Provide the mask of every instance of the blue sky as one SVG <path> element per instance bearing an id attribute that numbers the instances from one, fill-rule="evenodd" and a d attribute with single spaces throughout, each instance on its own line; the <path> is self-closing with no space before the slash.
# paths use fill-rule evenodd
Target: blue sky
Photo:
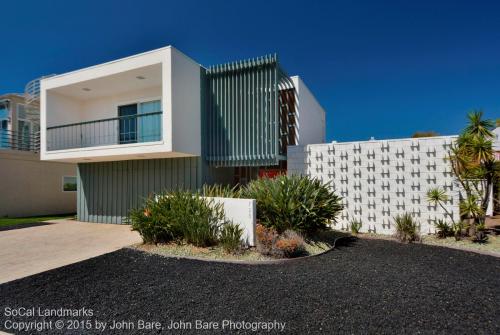
<path id="1" fill-rule="evenodd" d="M 417 130 L 435 130 L 442 134 L 455 134 L 463 127 L 466 112 L 474 108 L 482 108 L 490 119 L 500 116 L 500 1 L 495 1 L 263 1 L 126 1 L 10 1 L 2 4 L 1 32 L 3 49 L 0 55 L 0 93 L 22 91 L 26 82 L 38 76 L 69 71 L 171 44 L 204 65 L 208 65 L 277 52 L 283 66 L 290 75 L 300 74 L 327 112 L 327 140 L 353 140 L 409 137 Z"/>

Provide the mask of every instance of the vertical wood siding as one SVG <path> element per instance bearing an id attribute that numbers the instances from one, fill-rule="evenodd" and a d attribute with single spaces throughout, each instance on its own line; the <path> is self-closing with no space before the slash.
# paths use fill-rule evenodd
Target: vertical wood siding
<path id="1" fill-rule="evenodd" d="M 77 182 L 77 212 L 78 220 L 82 221 L 102 223 L 115 223 L 120 224 L 126 222 L 126 217 L 130 209 L 139 206 L 143 199 L 154 193 L 160 192 L 164 190 L 185 189 L 195 190 L 201 186 L 201 177 L 200 158 L 195 157 L 191 158 L 175 158 L 89 163 L 78 163 Z"/>

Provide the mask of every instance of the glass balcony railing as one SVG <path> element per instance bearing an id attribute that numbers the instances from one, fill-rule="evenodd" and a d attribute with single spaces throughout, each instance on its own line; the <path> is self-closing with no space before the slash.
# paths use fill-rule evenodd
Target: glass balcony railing
<path id="1" fill-rule="evenodd" d="M 47 127 L 47 151 L 61 150 L 79 148 L 113 145 L 160 141 L 162 138 L 162 112 L 147 113 L 123 116 L 113 118 L 89 121 L 63 125 Z"/>

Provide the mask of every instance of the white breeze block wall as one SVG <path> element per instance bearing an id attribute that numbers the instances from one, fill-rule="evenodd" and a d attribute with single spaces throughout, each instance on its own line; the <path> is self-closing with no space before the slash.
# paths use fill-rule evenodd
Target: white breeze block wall
<path id="1" fill-rule="evenodd" d="M 363 225 L 361 231 L 388 234 L 394 233 L 394 217 L 405 212 L 411 213 L 420 223 L 422 234 L 435 232 L 434 221 L 445 217 L 444 211 L 438 206 L 431 206 L 426 199 L 426 194 L 429 189 L 439 187 L 446 190 L 450 197 L 446 206 L 453 214 L 456 221 L 459 217 L 459 187 L 453 176 L 451 167 L 446 159 L 449 150 L 456 136 L 437 137 L 414 139 L 380 140 L 322 144 L 288 147 L 288 174 L 300 174 L 318 178 L 324 182 L 330 182 L 332 186 L 343 199 L 345 207 L 336 224 L 336 228 L 347 229 L 349 221 L 354 218 L 360 219 Z"/>
<path id="2" fill-rule="evenodd" d="M 250 246 L 255 246 L 256 211 L 256 199 L 239 199 L 233 198 L 211 197 L 206 197 L 208 199 L 212 199 L 217 204 L 222 203 L 224 208 L 226 219 L 240 226 L 244 230 L 243 239 L 246 244 Z"/>

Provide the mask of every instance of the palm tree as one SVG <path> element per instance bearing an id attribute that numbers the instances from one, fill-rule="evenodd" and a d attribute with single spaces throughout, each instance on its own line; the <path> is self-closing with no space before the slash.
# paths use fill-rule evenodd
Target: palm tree
<path id="1" fill-rule="evenodd" d="M 465 199 L 465 200 L 461 201 L 459 205 L 460 213 L 463 216 L 470 219 L 476 219 L 485 214 L 483 210 L 479 204 L 479 198 L 474 195 L 472 196 Z"/>
<path id="2" fill-rule="evenodd" d="M 446 194 L 445 190 L 438 188 L 432 188 L 434 189 L 430 189 L 427 193 L 427 201 L 432 204 L 435 205 L 439 205 L 450 218 L 453 224 L 454 226 L 455 224 L 455 220 L 454 222 L 453 214 L 450 212 L 448 210 L 444 205 L 449 199 L 448 195 Z"/>
<path id="3" fill-rule="evenodd" d="M 469 113 L 467 117 L 469 122 L 457 140 L 449 155 L 449 159 L 454 173 L 460 183 L 464 189 L 468 198 L 474 195 L 478 196 L 481 200 L 481 208 L 486 211 L 495 176 L 495 169 L 494 156 L 492 146 L 493 132 L 494 124 L 492 120 L 483 120 L 483 111 L 477 110 Z"/>
<path id="4" fill-rule="evenodd" d="M 469 123 L 466 127 L 463 132 L 464 133 L 471 135 L 475 137 L 481 137 L 490 139 L 493 138 L 492 128 L 493 130 L 495 125 L 492 120 L 483 120 L 483 110 L 474 110 L 469 112 L 467 116 Z"/>
<path id="5" fill-rule="evenodd" d="M 475 163 L 480 164 L 483 162 L 493 161 L 494 157 L 493 156 L 492 141 L 483 137 L 473 137 L 470 143 L 470 153 Z"/>

